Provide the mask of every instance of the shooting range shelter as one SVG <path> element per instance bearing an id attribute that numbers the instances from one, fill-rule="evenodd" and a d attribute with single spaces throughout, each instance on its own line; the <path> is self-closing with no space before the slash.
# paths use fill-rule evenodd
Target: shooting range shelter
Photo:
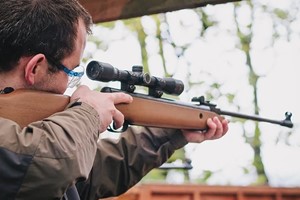
<path id="1" fill-rule="evenodd" d="M 93 18 L 94 23 L 98 23 L 118 20 L 119 19 L 125 19 L 147 15 L 162 13 L 183 9 L 192 8 L 202 7 L 210 4 L 211 5 L 227 3 L 236 1 L 238 0 L 79 0 L 80 3 L 89 11 Z"/>

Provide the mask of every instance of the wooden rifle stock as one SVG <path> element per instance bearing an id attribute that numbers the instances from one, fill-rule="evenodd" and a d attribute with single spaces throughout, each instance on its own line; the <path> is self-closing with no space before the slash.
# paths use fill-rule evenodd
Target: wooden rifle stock
<path id="1" fill-rule="evenodd" d="M 129 124 L 145 126 L 154 127 L 167 128 L 186 129 L 190 129 L 203 130 L 207 128 L 206 122 L 208 118 L 212 118 L 217 115 L 221 120 L 225 118 L 213 112 L 204 109 L 192 104 L 186 104 L 182 102 L 175 101 L 168 99 L 159 98 L 155 98 L 144 95 L 134 93 L 130 94 L 133 98 L 133 102 L 129 104 L 122 104 L 116 105 L 117 109 L 123 113 L 125 117 L 126 122 Z"/>
<path id="2" fill-rule="evenodd" d="M 146 96 L 130 94 L 133 96 L 133 102 L 129 104 L 119 104 L 115 107 L 124 114 L 126 122 L 130 124 L 146 126 L 166 128 L 199 129 L 206 129 L 206 119 L 218 115 L 212 112 L 189 105 L 177 104 L 176 101 L 162 99 L 148 98 Z M 0 117 L 6 118 L 14 121 L 22 127 L 24 127 L 33 122 L 41 120 L 48 117 L 53 114 L 64 110 L 70 101 L 70 97 L 65 95 L 60 95 L 37 91 L 20 89 L 7 94 L 0 94 Z"/>
<path id="3" fill-rule="evenodd" d="M 0 94 L 0 117 L 12 120 L 19 124 L 22 128 L 33 122 L 41 120 L 48 117 L 53 114 L 64 110 L 68 104 L 70 100 L 69 96 L 64 95 L 60 95 L 44 92 L 32 90 L 19 89 L 7 94 Z"/>

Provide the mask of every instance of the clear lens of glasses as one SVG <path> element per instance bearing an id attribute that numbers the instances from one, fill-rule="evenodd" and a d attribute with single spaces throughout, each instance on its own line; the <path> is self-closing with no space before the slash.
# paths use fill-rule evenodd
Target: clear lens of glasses
<path id="1" fill-rule="evenodd" d="M 68 82 L 68 86 L 69 88 L 73 88 L 74 86 L 78 85 L 78 84 L 81 79 L 81 78 L 84 74 L 84 67 L 80 65 L 77 67 L 70 71 L 72 72 L 67 73 L 69 78 Z"/>

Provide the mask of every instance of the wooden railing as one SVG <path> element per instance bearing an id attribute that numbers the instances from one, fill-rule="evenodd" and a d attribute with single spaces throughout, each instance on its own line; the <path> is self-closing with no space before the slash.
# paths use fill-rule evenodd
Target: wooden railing
<path id="1" fill-rule="evenodd" d="M 300 200 L 300 188 L 284 188 L 260 186 L 258 187 L 246 187 L 224 186 L 191 185 L 178 185 L 156 184 L 146 184 L 142 185 L 138 185 L 134 187 L 124 194 L 118 197 L 110 198 L 105 200 Z"/>

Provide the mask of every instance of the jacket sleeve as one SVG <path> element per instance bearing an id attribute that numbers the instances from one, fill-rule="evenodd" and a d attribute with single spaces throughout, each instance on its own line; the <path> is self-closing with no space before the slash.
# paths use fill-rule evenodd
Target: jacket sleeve
<path id="1" fill-rule="evenodd" d="M 88 180 L 89 181 L 77 183 L 77 187 L 81 197 L 81 199 L 88 199 L 92 200 L 100 198 L 115 196 L 123 193 L 133 186 L 152 169 L 161 165 L 172 155 L 175 150 L 184 146 L 187 142 L 180 130 L 149 128 L 135 127 L 123 133 L 118 140 L 106 139 L 101 139 L 98 143 L 98 148 L 94 164 Z"/>
<path id="2" fill-rule="evenodd" d="M 17 182 L 14 182 L 15 186 L 9 189 L 19 188 L 15 199 L 45 199 L 60 198 L 63 194 L 68 186 L 73 184 L 80 179 L 87 179 L 95 157 L 97 147 L 99 120 L 96 111 L 86 104 L 82 103 L 82 105 L 71 107 L 62 112 L 57 113 L 41 121 L 35 122 L 22 129 L 14 122 L 1 118 L 0 123 L 1 130 L 0 137 L 0 149 L 9 153 L 8 159 L 13 160 L 13 159 L 25 157 L 25 161 L 21 159 L 17 161 L 8 161 L 11 165 L 6 169 L 23 169 L 22 173 L 18 178 Z M 15 178 L 13 173 L 11 177 Z"/>

